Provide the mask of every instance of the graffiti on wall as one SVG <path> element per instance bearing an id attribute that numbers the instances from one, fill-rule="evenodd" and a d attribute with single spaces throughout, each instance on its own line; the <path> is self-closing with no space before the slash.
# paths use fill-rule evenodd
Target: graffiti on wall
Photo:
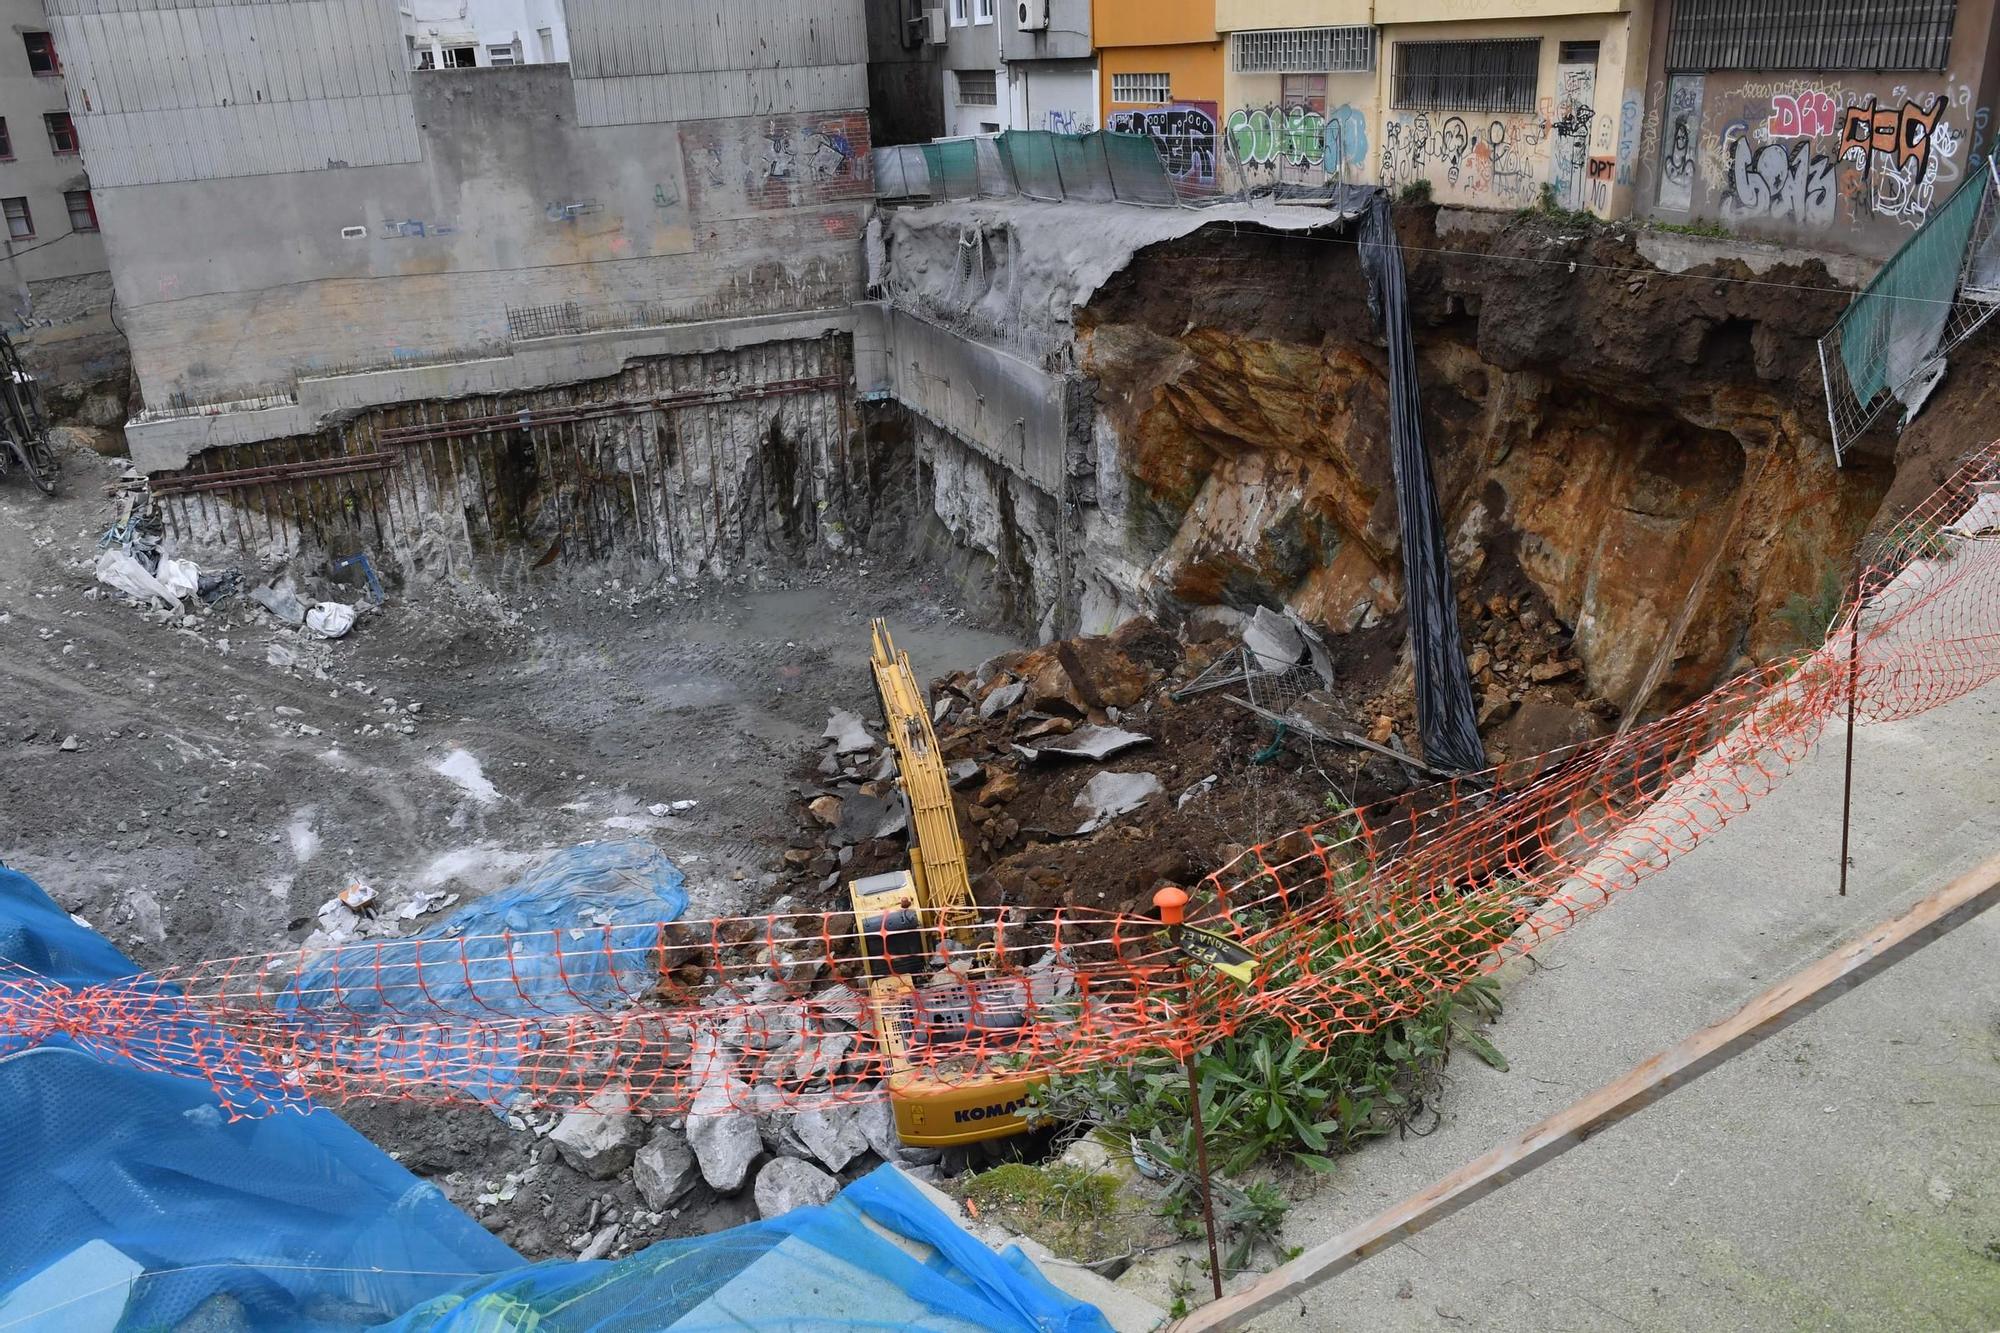
<path id="1" fill-rule="evenodd" d="M 1705 89 L 1700 76 L 1677 76 L 1669 82 L 1664 101 L 1665 128 L 1657 149 L 1658 203 L 1664 209 L 1687 213 L 1707 189 L 1720 216 L 1729 222 L 1774 222 L 1797 228 L 1824 229 L 1840 221 L 1855 225 L 1884 221 L 1919 227 L 1977 159 L 1966 146 L 1983 124 L 1968 87 L 1947 84 L 1945 91 L 1848 87 L 1822 80 L 1762 81 Z"/>
<path id="2" fill-rule="evenodd" d="M 1386 120 L 1380 161 L 1383 184 L 1397 190 L 1419 180 L 1430 181 L 1434 188 L 1474 206 L 1521 207 L 1535 203 L 1541 184 L 1550 178 L 1556 123 L 1553 100 L 1544 98 L 1546 115 L 1481 118 L 1450 114 L 1437 119 L 1425 112 L 1393 115 Z"/>
<path id="3" fill-rule="evenodd" d="M 1588 203 L 1585 170 L 1594 113 L 1596 67 L 1594 63 L 1562 65 L 1558 70 L 1558 93 L 1555 119 L 1548 129 L 1554 140 L 1552 183 L 1562 207 L 1581 211 Z"/>
<path id="4" fill-rule="evenodd" d="M 1871 95 L 1864 104 L 1848 105 L 1840 129 L 1840 153 L 1860 173 L 1860 189 L 1876 214 L 1922 224 L 1935 200 L 1937 184 L 1948 162 L 1956 156 L 1961 136 L 1942 118 L 1947 105 L 1944 95 L 1936 94 L 1924 105 L 1906 98 L 1900 105 L 1883 106 Z"/>
<path id="5" fill-rule="evenodd" d="M 781 209 L 865 198 L 872 196 L 867 118 L 863 113 L 827 115 L 786 115 L 701 122 L 683 127 L 681 136 L 690 204 L 706 215 L 728 215 L 744 205 L 754 209 Z"/>
<path id="6" fill-rule="evenodd" d="M 1037 127 L 1054 133 L 1073 134 L 1091 133 L 1093 126 L 1092 118 L 1088 113 L 1070 109 L 1066 110 L 1049 110 L 1043 113 L 1043 124 Z"/>
<path id="7" fill-rule="evenodd" d="M 1185 185 L 1212 187 L 1216 184 L 1218 110 L 1213 102 L 1186 102 L 1156 108 L 1115 112 L 1109 117 L 1106 128 L 1113 133 L 1142 134 L 1152 138 L 1159 149 L 1161 160 L 1169 174 Z"/>
<path id="8" fill-rule="evenodd" d="M 1789 146 L 1772 142 L 1754 150 L 1747 135 L 1739 135 L 1732 144 L 1730 173 L 1721 195 L 1722 213 L 1732 221 L 1774 219 L 1811 227 L 1822 227 L 1833 220 L 1836 190 L 1831 159 L 1814 153 L 1810 139 L 1802 139 Z"/>
<path id="9" fill-rule="evenodd" d="M 1700 138 L 1704 80 L 1702 75 L 1676 75 L 1669 83 L 1666 96 L 1665 128 L 1662 132 L 1659 201 L 1661 208 L 1684 212 L 1691 208 Z"/>
<path id="10" fill-rule="evenodd" d="M 1225 124 L 1225 142 L 1232 159 L 1252 180 L 1261 174 L 1280 174 L 1293 181 L 1302 173 L 1346 180 L 1365 168 L 1368 150 L 1366 117 L 1352 105 L 1344 105 L 1324 115 L 1308 106 L 1264 106 L 1232 110 Z"/>

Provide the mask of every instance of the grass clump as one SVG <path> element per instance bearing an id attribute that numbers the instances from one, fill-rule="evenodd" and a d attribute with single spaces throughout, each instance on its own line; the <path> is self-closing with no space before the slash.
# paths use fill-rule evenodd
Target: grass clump
<path id="1" fill-rule="evenodd" d="M 1010 1162 L 972 1176 L 962 1191 L 983 1216 L 1002 1222 L 1018 1232 L 1035 1237 L 1058 1254 L 1081 1263 L 1093 1263 L 1124 1251 L 1119 1229 L 1121 1181 L 1115 1174 L 1089 1171 L 1060 1161 L 1044 1165 Z"/>

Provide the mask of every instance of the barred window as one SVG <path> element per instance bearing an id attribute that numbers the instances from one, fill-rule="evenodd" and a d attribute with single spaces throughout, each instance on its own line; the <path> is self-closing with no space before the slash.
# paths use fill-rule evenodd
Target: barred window
<path id="1" fill-rule="evenodd" d="M 1540 39 L 1395 42 L 1392 107 L 1524 114 L 1535 109 L 1538 90 Z"/>
<path id="2" fill-rule="evenodd" d="M 1355 26 L 1242 31 L 1231 34 L 1232 69 L 1240 73 L 1304 72 L 1369 72 L 1375 68 L 1375 29 L 1368 25 Z"/>
<path id="3" fill-rule="evenodd" d="M 1676 0 L 1667 48 L 1667 69 L 1681 71 L 1752 70 L 1786 71 L 1879 70 L 1943 70 L 1947 66 L 1957 0 Z"/>
<path id="4" fill-rule="evenodd" d="M 995 70 L 962 70 L 956 72 L 957 100 L 960 105 L 997 106 L 997 76 Z"/>
<path id="5" fill-rule="evenodd" d="M 1166 73 L 1135 73 L 1131 74 L 1113 74 L 1112 79 L 1112 101 L 1119 104 L 1134 105 L 1163 104 L 1171 102 L 1170 76 Z"/>

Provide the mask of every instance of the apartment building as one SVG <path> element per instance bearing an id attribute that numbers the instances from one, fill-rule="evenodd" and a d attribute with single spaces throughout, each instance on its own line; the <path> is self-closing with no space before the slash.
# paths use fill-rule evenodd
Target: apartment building
<path id="1" fill-rule="evenodd" d="M 4 210 L 7 272 L 5 312 L 11 332 L 49 341 L 49 334 L 86 320 L 105 318 L 110 299 L 109 265 L 64 78 L 64 56 L 39 0 L 0 0 L 9 21 L 7 35 L 0 39 L 0 210 Z"/>
<path id="2" fill-rule="evenodd" d="M 1376 33 L 1372 0 L 1216 0 L 1216 25 L 1227 45 L 1221 127 L 1229 188 L 1277 182 L 1318 184 L 1331 179 L 1368 183 L 1377 177 L 1371 150 L 1379 120 Z"/>
<path id="3" fill-rule="evenodd" d="M 563 0 L 404 0 L 399 9 L 412 69 L 467 69 L 564 62 L 569 59 L 567 27 Z"/>
<path id="4" fill-rule="evenodd" d="M 1983 171 L 1993 151 L 1996 80 L 1995 4 L 1990 0 L 1856 0 L 1836 6 L 1801 0 L 1660 0 L 1643 114 L 1630 137 L 1637 208 L 1666 222 L 1719 224 L 1734 233 L 1878 257 L 1894 254 L 1963 181 Z"/>
<path id="5" fill-rule="evenodd" d="M 1224 44 L 1217 32 L 1216 0 L 1094 0 L 1091 23 L 1098 52 L 1101 126 L 1114 131 L 1149 134 L 1158 142 L 1169 171 L 1189 189 L 1215 189 L 1221 179 L 1219 145 L 1224 85 Z"/>

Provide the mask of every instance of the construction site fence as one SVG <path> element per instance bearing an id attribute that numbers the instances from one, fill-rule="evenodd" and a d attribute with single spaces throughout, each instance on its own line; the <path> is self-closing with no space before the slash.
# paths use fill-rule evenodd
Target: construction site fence
<path id="1" fill-rule="evenodd" d="M 1298 108 L 1273 107 L 1234 112 L 1225 123 L 1197 108 L 1117 113 L 1107 130 L 1081 134 L 1018 130 L 873 149 L 873 166 L 878 199 L 885 203 L 933 203 L 984 198 L 1023 198 L 1046 202 L 1119 202 L 1153 206 L 1202 206 L 1249 199 L 1261 193 L 1308 193 L 1367 181 L 1364 131 L 1357 124 Z"/>
<path id="2" fill-rule="evenodd" d="M 907 1049 L 901 1084 L 944 1087 L 1083 1071 L 1268 1025 L 1317 1050 L 1415 1014 L 1559 934 L 1683 856 L 1770 793 L 1849 711 L 1861 724 L 1906 720 L 1959 697 L 2000 675 L 2000 445 L 1985 447 L 1861 554 L 1850 594 L 1821 646 L 1736 677 L 1701 699 L 1623 734 L 1415 790 L 1266 840 L 1190 887 L 1189 923 L 1222 937 L 1257 960 L 1247 983 L 1197 965 L 1150 914 L 982 905 L 956 955 L 980 966 L 932 970 L 908 990 L 872 997 L 858 961 L 863 928 L 881 957 L 911 945 L 838 910 L 671 923 L 639 930 L 578 920 L 547 931 L 452 939 L 375 939 L 332 956 L 303 948 L 194 963 L 151 977 L 64 991 L 0 971 L 0 1035 L 57 1034 L 105 1059 L 205 1078 L 236 1114 L 355 1099 L 434 1103 L 497 1101 L 513 1110 L 616 1104 L 655 1114 L 799 1111 L 884 1097 L 894 1063 L 878 1032 Z"/>
<path id="3" fill-rule="evenodd" d="M 1971 174 L 1878 272 L 1818 344 L 1836 464 L 1869 428 L 1900 403 L 1906 419 L 1918 410 L 1943 370 L 1945 357 L 2000 310 L 2000 165 L 1989 157 L 1984 168 Z"/>

